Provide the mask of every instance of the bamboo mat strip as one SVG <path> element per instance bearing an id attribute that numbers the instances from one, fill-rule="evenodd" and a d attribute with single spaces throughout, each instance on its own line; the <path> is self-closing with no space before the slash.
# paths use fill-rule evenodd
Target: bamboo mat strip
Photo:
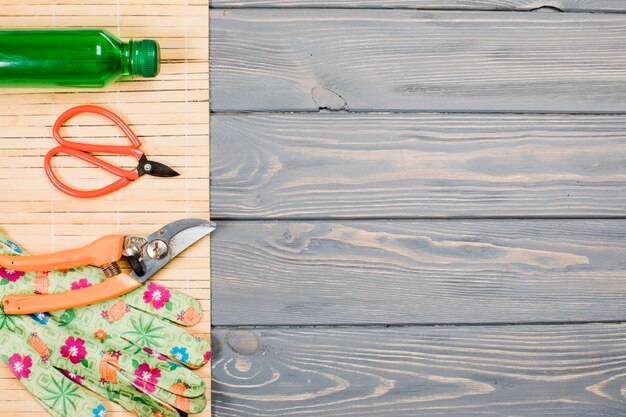
<path id="1" fill-rule="evenodd" d="M 93 27 L 106 29 L 122 39 L 139 38 L 157 39 L 162 48 L 162 67 L 160 77 L 116 83 L 105 89 L 4 89 L 0 95 L 0 189 L 4 191 L 0 203 L 1 227 L 31 252 L 40 253 L 71 248 L 107 233 L 145 234 L 166 223 L 184 217 L 209 218 L 208 1 L 204 0 L 87 0 L 33 0 L 19 2 L 0 0 L 2 28 L 39 27 Z M 51 125 L 62 111 L 79 104 L 96 104 L 109 108 L 123 117 L 137 133 L 148 156 L 172 166 L 181 173 L 181 177 L 170 179 L 144 177 L 112 195 L 90 200 L 80 200 L 61 194 L 48 182 L 43 170 L 43 156 L 55 144 L 51 136 Z M 210 335 L 210 271 L 209 240 L 205 239 L 187 251 L 154 278 L 162 284 L 198 297 L 205 310 L 203 322 L 191 330 L 198 335 Z M 29 417 L 46 415 L 5 367 L 0 367 L 0 397 L 0 414 Z M 118 130 L 99 117 L 87 115 L 73 120 L 64 133 L 67 137 L 107 143 L 118 143 L 124 140 Z M 59 158 L 54 165 L 75 186 L 99 185 L 111 178 L 69 158 Z M 131 416 L 117 405 L 106 402 L 110 416 L 122 417 Z M 210 366 L 205 366 L 200 372 L 210 388 Z M 123 164 L 129 162 L 122 158 L 113 158 L 113 162 Z M 200 416 L 210 416 L 209 406 Z"/>

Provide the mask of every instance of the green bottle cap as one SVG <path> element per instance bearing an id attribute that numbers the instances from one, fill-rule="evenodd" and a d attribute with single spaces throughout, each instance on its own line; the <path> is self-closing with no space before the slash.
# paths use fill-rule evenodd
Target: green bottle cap
<path id="1" fill-rule="evenodd" d="M 147 39 L 145 40 L 131 40 L 131 57 L 130 61 L 131 73 L 134 75 L 139 75 L 143 77 L 154 77 L 159 74 L 160 64 L 160 48 L 158 43 L 154 40 Z"/>

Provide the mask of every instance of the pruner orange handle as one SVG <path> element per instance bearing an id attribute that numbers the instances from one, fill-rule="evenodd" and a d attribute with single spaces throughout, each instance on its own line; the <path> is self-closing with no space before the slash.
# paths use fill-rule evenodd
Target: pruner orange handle
<path id="1" fill-rule="evenodd" d="M 105 279 L 102 283 L 64 293 L 38 295 L 34 294 L 24 295 L 15 294 L 5 296 L 2 302 L 4 310 L 6 314 L 30 314 L 45 311 L 50 311 L 66 309 L 95 303 L 122 295 L 139 287 L 141 283 L 126 273 L 122 273 Z"/>
<path id="2" fill-rule="evenodd" d="M 28 272 L 33 272 L 57 270 L 62 270 L 87 265 L 100 266 L 117 261 L 121 258 L 123 249 L 124 239 L 124 235 L 109 235 L 98 239 L 87 245 L 77 249 L 62 251 L 50 254 L 43 255 L 23 256 L 16 256 L 0 255 L 0 267 L 13 270 Z"/>
<path id="3" fill-rule="evenodd" d="M 120 296 L 141 286 L 141 283 L 126 273 L 122 273 L 113 277 L 105 279 L 102 283 L 64 293 L 52 294 L 15 294 L 7 295 L 2 301 L 5 314 L 28 314 L 37 313 L 41 311 L 48 311 L 61 310 L 96 303 Z"/>
<path id="4" fill-rule="evenodd" d="M 37 294 L 12 294 L 5 296 L 2 301 L 5 313 L 10 314 L 28 314 L 43 311 L 52 311 L 90 304 L 116 297 L 140 286 L 140 282 L 125 273 L 121 273 L 106 279 L 100 284 L 63 293 L 41 295 Z M 118 261 L 121 257 L 125 238 L 123 235 L 108 235 L 78 249 L 62 251 L 51 254 L 30 256 L 14 256 L 0 255 L 0 266 L 8 269 L 29 272 L 60 270 L 87 265 L 102 266 Z"/>

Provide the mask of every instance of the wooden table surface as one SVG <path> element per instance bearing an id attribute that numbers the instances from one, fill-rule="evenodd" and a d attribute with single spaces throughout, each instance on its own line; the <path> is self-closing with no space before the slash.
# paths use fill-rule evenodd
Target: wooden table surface
<path id="1" fill-rule="evenodd" d="M 220 228 L 212 238 L 213 333 L 216 352 L 213 367 L 213 414 L 218 417 L 333 416 L 616 416 L 626 414 L 626 98 L 626 2 L 615 0 L 213 0 L 211 4 L 211 211 Z"/>

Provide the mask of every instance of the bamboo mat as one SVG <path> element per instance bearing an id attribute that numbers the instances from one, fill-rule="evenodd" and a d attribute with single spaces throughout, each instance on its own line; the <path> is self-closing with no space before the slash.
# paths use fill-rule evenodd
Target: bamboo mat
<path id="1" fill-rule="evenodd" d="M 124 40 L 135 38 L 157 39 L 162 49 L 162 72 L 157 78 L 118 83 L 99 90 L 62 90 L 4 89 L 0 95 L 0 188 L 3 196 L 0 200 L 1 226 L 15 240 L 32 253 L 41 253 L 77 247 L 105 234 L 146 234 L 171 221 L 187 217 L 209 217 L 208 1 L 154 0 L 92 0 L 86 1 L 56 0 L 12 1 L 0 0 L 0 27 L 89 27 L 104 28 Z M 55 143 L 51 136 L 51 125 L 59 114 L 78 104 L 97 104 L 111 109 L 129 123 L 142 142 L 147 156 L 171 166 L 181 173 L 180 177 L 167 179 L 144 176 L 118 192 L 101 198 L 85 200 L 69 197 L 55 190 L 44 175 L 43 156 Z M 203 323 L 191 329 L 194 333 L 208 335 L 210 331 L 210 272 L 209 239 L 204 239 L 185 252 L 153 278 L 170 287 L 192 294 L 200 299 L 205 311 Z M 27 416 L 47 415 L 15 379 L 5 366 L 0 366 L 0 415 Z M 66 137 L 77 136 L 102 143 L 126 143 L 121 133 L 97 116 L 81 116 L 72 120 L 72 125 L 63 131 Z M 58 158 L 56 165 L 61 176 L 74 185 L 102 185 L 111 178 L 70 158 Z M 110 416 L 131 416 L 118 405 L 104 401 Z M 199 371 L 210 388 L 210 365 Z M 130 166 L 130 161 L 115 156 L 113 162 Z M 201 416 L 210 416 L 209 405 Z"/>

